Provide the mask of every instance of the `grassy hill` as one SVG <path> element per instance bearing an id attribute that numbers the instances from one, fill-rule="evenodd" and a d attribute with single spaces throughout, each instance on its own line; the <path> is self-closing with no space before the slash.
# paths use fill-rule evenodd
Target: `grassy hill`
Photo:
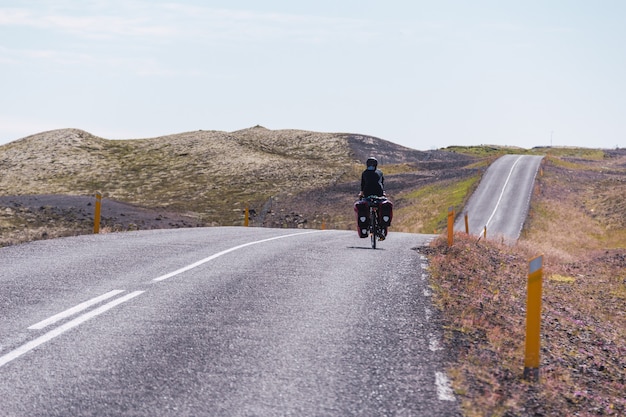
<path id="1" fill-rule="evenodd" d="M 174 210 L 194 212 L 214 221 L 228 223 L 233 221 L 230 213 L 212 216 L 211 212 L 219 200 L 226 206 L 261 203 L 286 189 L 313 189 L 343 176 L 351 162 L 346 139 L 329 135 L 300 132 L 280 132 L 270 135 L 266 129 L 256 128 L 232 133 L 201 131 L 141 140 L 106 140 L 78 130 L 62 130 L 38 134 L 7 145 L 0 149 L 0 160 L 4 174 L 0 186 L 0 193 L 5 195 L 22 194 L 67 194 L 90 195 L 99 189 L 109 198 L 149 207 L 167 207 Z M 321 160 L 324 170 L 312 167 Z"/>

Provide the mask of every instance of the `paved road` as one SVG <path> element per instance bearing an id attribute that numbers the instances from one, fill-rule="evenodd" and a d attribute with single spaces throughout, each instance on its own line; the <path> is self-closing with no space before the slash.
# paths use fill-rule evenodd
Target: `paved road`
<path id="1" fill-rule="evenodd" d="M 505 155 L 495 161 L 485 173 L 477 189 L 472 195 L 463 212 L 468 214 L 470 234 L 479 235 L 483 233 L 485 226 L 487 227 L 487 237 L 502 237 L 508 240 L 517 240 L 526 219 L 536 176 L 542 157 L 526 155 Z M 465 231 L 464 217 L 462 212 L 455 224 L 455 230 Z"/>
<path id="2" fill-rule="evenodd" d="M 209 228 L 148 231 L 57 239 L 0 249 L 0 416 L 328 416 L 438 416 L 459 415 L 458 404 L 448 387 L 442 363 L 444 356 L 422 256 L 412 249 L 425 243 L 431 236 L 394 233 L 376 250 L 369 249 L 369 239 L 359 239 L 355 232 L 246 228 Z"/>

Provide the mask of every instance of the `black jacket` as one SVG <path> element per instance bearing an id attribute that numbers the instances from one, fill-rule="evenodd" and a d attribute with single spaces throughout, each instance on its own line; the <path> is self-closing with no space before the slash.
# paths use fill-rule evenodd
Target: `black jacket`
<path id="1" fill-rule="evenodd" d="M 378 170 L 366 170 L 362 172 L 361 181 L 361 190 L 365 197 L 372 195 L 383 196 L 384 186 L 384 177 L 382 171 Z"/>

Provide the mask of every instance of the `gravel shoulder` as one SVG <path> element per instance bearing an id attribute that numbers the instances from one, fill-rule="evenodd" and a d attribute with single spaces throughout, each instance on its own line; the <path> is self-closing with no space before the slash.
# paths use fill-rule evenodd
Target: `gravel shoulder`
<path id="1" fill-rule="evenodd" d="M 0 224 L 7 234 L 17 236 L 22 232 L 25 241 L 33 237 L 27 230 L 38 230 L 39 238 L 53 237 L 57 235 L 64 235 L 83 234 L 93 228 L 95 205 L 95 197 L 88 196 L 48 194 L 42 195 L 0 196 Z M 116 231 L 162 229 L 204 226 L 197 217 L 173 212 L 163 209 L 148 209 L 117 201 L 103 198 L 101 208 L 101 231 Z M 18 243 L 23 240 L 16 236 L 17 241 L 3 243 Z"/>

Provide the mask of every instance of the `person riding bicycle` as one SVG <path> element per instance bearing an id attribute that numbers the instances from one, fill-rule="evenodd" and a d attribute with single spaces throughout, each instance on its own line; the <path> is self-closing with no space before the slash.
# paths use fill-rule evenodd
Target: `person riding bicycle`
<path id="1" fill-rule="evenodd" d="M 380 197 L 385 196 L 384 187 L 384 176 L 381 170 L 377 169 L 378 163 L 377 158 L 371 157 L 366 160 L 366 167 L 361 176 L 361 190 L 358 196 L 361 198 L 373 195 Z"/>
<path id="2" fill-rule="evenodd" d="M 360 237 L 364 238 L 368 236 L 369 220 L 369 203 L 366 198 L 373 196 L 383 199 L 379 204 L 380 208 L 379 212 L 380 222 L 383 226 L 383 235 L 379 236 L 380 240 L 384 240 L 392 219 L 392 204 L 386 197 L 384 187 L 384 176 L 381 170 L 378 169 L 378 160 L 374 157 L 369 157 L 366 162 L 366 167 L 361 176 L 361 190 L 359 194 L 360 200 L 355 203 L 354 208 L 357 219 L 357 229 Z"/>

